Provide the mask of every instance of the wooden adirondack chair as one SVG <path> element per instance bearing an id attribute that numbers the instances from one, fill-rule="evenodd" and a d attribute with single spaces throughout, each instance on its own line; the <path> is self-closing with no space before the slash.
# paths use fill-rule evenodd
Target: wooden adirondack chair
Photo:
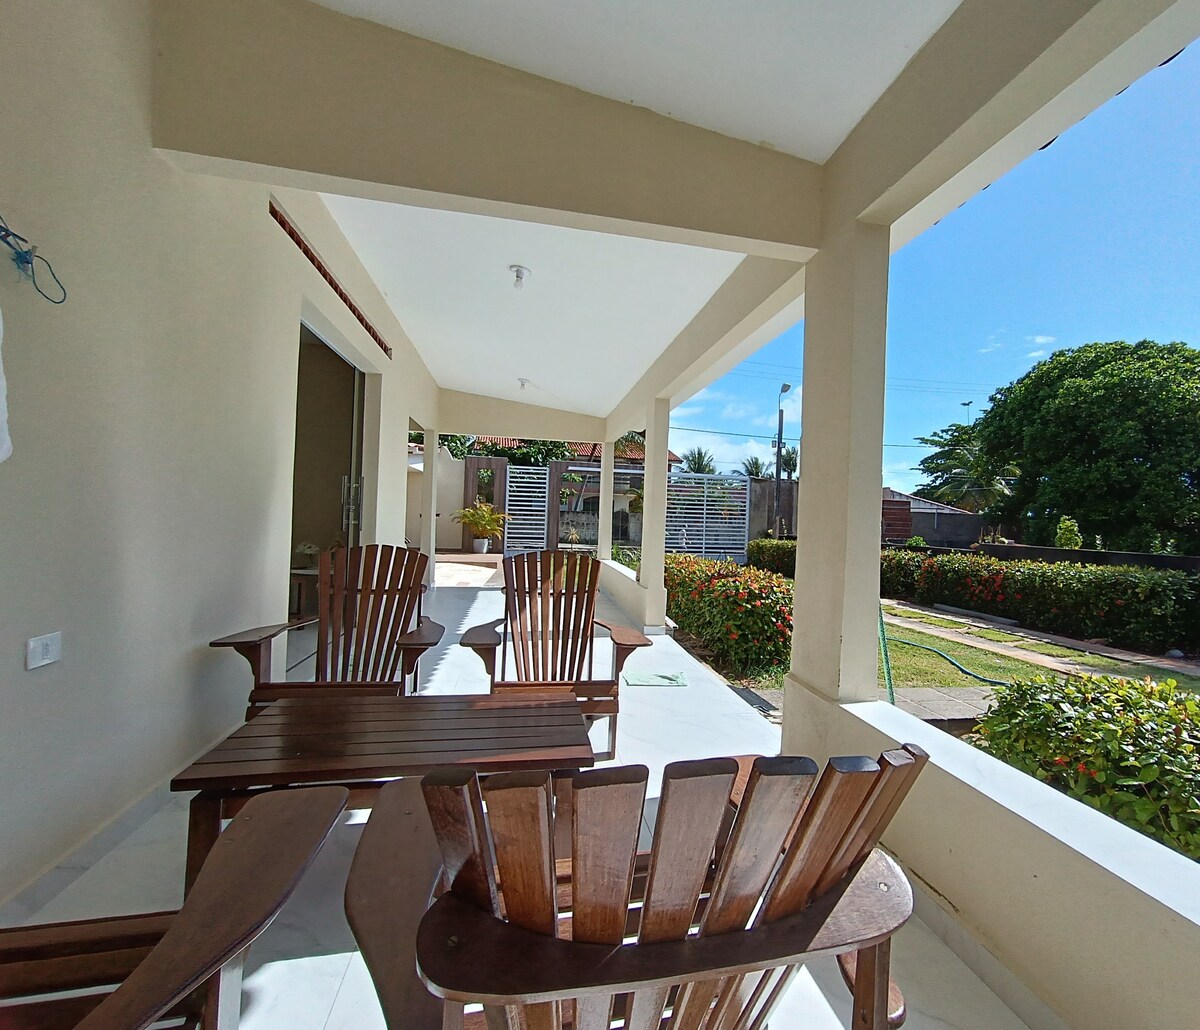
<path id="1" fill-rule="evenodd" d="M 246 716 L 248 720 L 266 705 L 281 698 L 327 694 L 332 689 L 360 696 L 393 696 L 415 686 L 420 656 L 440 641 L 445 628 L 420 614 L 428 556 L 416 549 L 374 544 L 322 553 L 318 563 L 318 616 L 250 630 L 211 641 L 211 647 L 231 647 L 248 659 L 254 678 Z M 271 683 L 272 643 L 281 633 L 317 623 L 316 683 Z"/>
<path id="2" fill-rule="evenodd" d="M 462 769 L 430 774 L 421 784 L 428 812 L 419 810 L 414 785 L 403 781 L 386 787 L 361 841 L 347 885 L 346 910 L 391 1028 L 471 1028 L 607 1030 L 613 1017 L 627 1030 L 760 1030 L 802 963 L 821 956 L 847 954 L 856 1029 L 879 1030 L 903 1021 L 903 1001 L 888 980 L 890 937 L 912 913 L 912 891 L 896 863 L 874 847 L 928 758 L 920 748 L 909 745 L 873 759 L 833 758 L 822 772 L 806 757 L 757 758 L 749 762 L 721 759 L 674 763 L 665 772 L 652 849 L 637 851 L 648 770 L 635 766 L 576 773 L 556 801 L 546 773 L 502 773 L 483 780 Z M 447 891 L 426 910 L 412 941 L 415 918 L 430 890 L 397 873 L 394 856 L 402 845 L 420 857 L 416 869 L 427 876 L 438 863 L 419 842 L 433 835 L 437 839 Z M 414 955 L 426 993 L 410 972 Z M 466 1015 L 463 1006 L 477 1001 L 485 1010 Z"/>
<path id="3" fill-rule="evenodd" d="M 651 643 L 642 633 L 598 619 L 595 614 L 601 561 L 575 552 L 546 550 L 523 553 L 504 558 L 505 617 L 467 630 L 459 643 L 474 650 L 483 660 L 494 692 L 533 687 L 561 687 L 573 690 L 586 716 L 609 716 L 608 752 L 597 757 L 615 756 L 620 674 L 630 653 Z M 596 678 L 594 668 L 596 626 L 608 631 L 612 640 L 613 660 L 609 675 Z"/>
<path id="4" fill-rule="evenodd" d="M 164 1018 L 184 1018 L 188 1027 L 203 1024 L 207 1030 L 226 1030 L 237 1025 L 241 998 L 240 975 L 244 952 L 280 910 L 338 819 L 349 793 L 339 786 L 266 793 L 250 800 L 218 839 L 180 911 L 0 929 L 0 1026 L 8 1030 L 51 1030 L 74 1027 L 80 1030 L 140 1030 Z M 205 981 L 219 976 L 219 990 L 205 990 Z M 204 1011 L 209 998 L 217 1004 Z"/>

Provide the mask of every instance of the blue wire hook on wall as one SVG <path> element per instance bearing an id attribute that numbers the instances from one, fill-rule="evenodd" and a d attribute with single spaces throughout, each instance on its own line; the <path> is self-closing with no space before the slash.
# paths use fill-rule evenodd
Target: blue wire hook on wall
<path id="1" fill-rule="evenodd" d="M 30 281 L 38 293 L 53 304 L 63 304 L 67 298 L 67 290 L 55 272 L 51 263 L 37 252 L 37 248 L 24 237 L 10 228 L 4 218 L 0 215 L 0 243 L 8 247 L 11 252 L 11 258 L 22 276 Z M 38 272 L 39 262 L 49 274 L 61 295 L 56 297 L 46 291 L 38 280 Z"/>

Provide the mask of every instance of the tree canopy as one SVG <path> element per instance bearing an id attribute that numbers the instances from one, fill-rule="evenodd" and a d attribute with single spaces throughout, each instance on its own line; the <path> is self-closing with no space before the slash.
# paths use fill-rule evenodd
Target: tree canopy
<path id="1" fill-rule="evenodd" d="M 784 446 L 781 451 L 779 459 L 781 472 L 789 481 L 793 479 L 798 470 L 799 460 L 798 448 L 794 446 L 790 447 Z"/>
<path id="2" fill-rule="evenodd" d="M 681 470 L 686 473 L 707 474 L 716 474 L 716 468 L 713 454 L 700 447 L 695 447 L 683 453 L 681 457 Z"/>
<path id="3" fill-rule="evenodd" d="M 1011 462 L 994 462 L 982 451 L 975 425 L 955 423 L 927 437 L 917 438 L 917 442 L 936 449 L 920 461 L 917 467 L 928 479 L 914 491 L 916 495 L 974 512 L 982 512 L 1012 494 L 1011 484 L 1018 474 L 1018 468 Z"/>
<path id="4" fill-rule="evenodd" d="M 573 452 L 564 441 L 546 440 L 521 440 L 516 446 L 508 447 L 492 443 L 475 443 L 474 453 L 482 456 L 507 458 L 511 465 L 525 467 L 547 467 L 551 461 L 567 461 L 573 457 Z"/>
<path id="5" fill-rule="evenodd" d="M 1019 469 L 1009 496 L 997 500 L 991 510 L 1008 522 L 1021 522 L 1027 543 L 1052 544 L 1060 517 L 1073 516 L 1088 543 L 1098 535 L 1108 549 L 1157 550 L 1174 541 L 1178 550 L 1200 553 L 1200 352 L 1183 343 L 1099 342 L 1054 353 L 1013 383 L 993 393 L 989 407 L 973 427 L 986 468 L 1012 461 Z"/>

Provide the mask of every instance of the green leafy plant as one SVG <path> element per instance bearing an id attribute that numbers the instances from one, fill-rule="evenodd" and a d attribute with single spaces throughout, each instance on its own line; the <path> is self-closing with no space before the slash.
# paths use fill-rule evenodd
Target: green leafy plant
<path id="1" fill-rule="evenodd" d="M 925 560 L 925 555 L 919 552 L 897 548 L 888 548 L 881 553 L 880 562 L 880 593 L 882 597 L 898 599 L 912 599 L 916 596 L 917 576 Z"/>
<path id="2" fill-rule="evenodd" d="M 682 456 L 681 470 L 686 473 L 701 474 L 715 474 L 716 470 L 714 458 L 710 452 L 700 447 L 695 447 L 685 452 Z"/>
<path id="3" fill-rule="evenodd" d="M 622 565 L 635 571 L 639 569 L 641 559 L 640 548 L 634 547 L 613 546 L 612 551 L 612 560 Z"/>
<path id="4" fill-rule="evenodd" d="M 1131 566 L 1105 566 L 1027 561 L 1004 561 L 981 555 L 952 554 L 925 557 L 916 576 L 915 599 L 923 605 L 944 604 L 1014 619 L 1030 628 L 1061 634 L 1083 640 L 1102 639 L 1116 645 L 1158 654 L 1172 646 L 1187 650 L 1200 645 L 1200 582 L 1183 572 Z"/>
<path id="5" fill-rule="evenodd" d="M 711 652 L 718 666 L 730 672 L 741 674 L 787 664 L 789 659 L 792 621 L 792 592 L 790 582 L 780 575 L 753 568 L 745 568 L 731 561 L 716 561 L 688 555 L 667 555 L 665 567 L 665 580 L 668 597 L 668 613 L 681 629 L 700 640 Z"/>
<path id="6" fill-rule="evenodd" d="M 970 742 L 998 758 L 1192 858 L 1200 860 L 1200 699 L 1169 680 L 1163 683 L 1102 677 L 1058 678 L 1038 676 L 993 689 L 993 701 Z"/>
<path id="7" fill-rule="evenodd" d="M 921 547 L 921 548 L 929 546 L 923 536 L 917 535 L 913 535 L 905 541 L 905 546 L 910 547 Z"/>
<path id="8" fill-rule="evenodd" d="M 796 549 L 795 541 L 778 540 L 770 538 L 750 540 L 747 547 L 748 564 L 752 567 L 781 574 L 790 578 L 795 575 Z"/>
<path id="9" fill-rule="evenodd" d="M 475 539 L 500 538 L 503 534 L 505 523 L 510 520 L 511 516 L 498 511 L 495 506 L 477 497 L 472 506 L 455 511 L 451 516 L 452 520 L 462 525 Z"/>
<path id="10" fill-rule="evenodd" d="M 1083 539 L 1077 523 L 1073 518 L 1063 515 L 1058 522 L 1055 537 L 1055 547 L 1069 549 L 1081 549 L 1083 545 Z"/>

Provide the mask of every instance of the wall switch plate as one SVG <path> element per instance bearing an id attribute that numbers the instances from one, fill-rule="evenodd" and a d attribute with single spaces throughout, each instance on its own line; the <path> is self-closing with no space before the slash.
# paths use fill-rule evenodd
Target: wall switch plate
<path id="1" fill-rule="evenodd" d="M 31 638 L 27 640 L 26 653 L 26 670 L 32 670 L 59 661 L 62 656 L 62 634 L 60 630 L 52 633 Z"/>

